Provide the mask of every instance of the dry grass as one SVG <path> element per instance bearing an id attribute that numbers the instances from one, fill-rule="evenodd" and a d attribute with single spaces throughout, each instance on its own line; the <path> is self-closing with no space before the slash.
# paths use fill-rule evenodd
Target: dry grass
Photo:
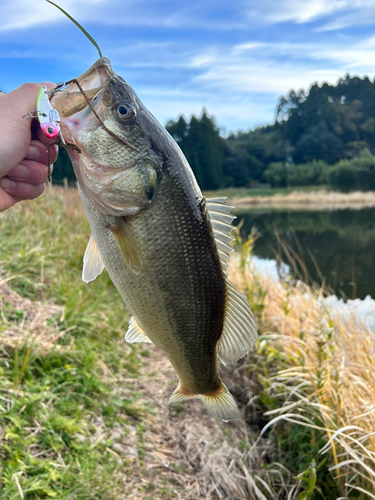
<path id="1" fill-rule="evenodd" d="M 62 321 L 64 313 L 64 308 L 60 306 L 26 299 L 11 289 L 7 284 L 17 279 L 17 275 L 2 279 L 0 274 L 0 314 L 5 324 L 0 330 L 1 341 L 1 345 L 13 348 L 17 345 L 21 346 L 35 344 L 45 349 L 53 346 L 56 340 L 66 333 L 66 330 L 60 331 L 58 327 L 56 319 Z M 11 321 L 6 317 L 11 315 Z"/>
<path id="2" fill-rule="evenodd" d="M 245 287 L 261 279 L 262 289 L 267 290 L 262 315 L 262 328 L 264 332 L 257 353 L 271 359 L 285 359 L 285 367 L 278 370 L 268 382 L 267 393 L 278 401 L 278 407 L 267 413 L 273 420 L 262 430 L 262 434 L 278 421 L 290 422 L 294 426 L 303 426 L 317 431 L 324 438 L 325 444 L 320 450 L 322 457 L 329 455 L 330 470 L 342 497 L 348 498 L 356 492 L 365 492 L 365 498 L 375 498 L 375 336 L 361 320 L 353 314 L 344 318 L 326 310 L 321 301 L 322 295 L 300 282 L 292 286 L 278 284 L 267 278 L 257 277 L 246 271 Z M 244 290 L 244 280 L 237 268 L 232 267 L 232 279 Z"/>
<path id="3" fill-rule="evenodd" d="M 277 194 L 270 196 L 259 196 L 237 197 L 231 198 L 226 201 L 234 206 L 238 209 L 259 208 L 278 208 L 296 210 L 319 210 L 356 209 L 371 208 L 375 207 L 375 192 L 360 192 L 360 191 L 348 193 L 325 191 L 327 190 L 320 190 L 311 192 L 295 191 L 285 195 L 281 194 Z"/>

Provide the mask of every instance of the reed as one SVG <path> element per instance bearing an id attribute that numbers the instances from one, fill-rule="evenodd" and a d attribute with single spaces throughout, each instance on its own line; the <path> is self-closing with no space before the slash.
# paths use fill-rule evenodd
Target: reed
<path id="1" fill-rule="evenodd" d="M 359 191 L 348 193 L 324 190 L 302 191 L 295 190 L 289 193 L 283 194 L 276 194 L 269 196 L 255 195 L 257 196 L 229 197 L 227 202 L 235 206 L 238 210 L 252 208 L 269 208 L 297 210 L 311 210 L 352 209 L 356 210 L 375 207 L 375 192 L 363 192 Z"/>
<path id="2" fill-rule="evenodd" d="M 349 313 L 343 316 L 327 309 L 324 304 L 324 290 L 307 286 L 301 282 L 287 283 L 276 283 L 268 278 L 257 276 L 254 270 L 232 263 L 231 276 L 234 283 L 255 302 L 260 301 L 257 297 L 259 288 L 267 292 L 261 297 L 262 307 L 259 316 L 261 331 L 256 358 L 248 366 L 247 375 L 257 373 L 263 385 L 263 399 L 266 403 L 265 414 L 271 419 L 261 431 L 260 436 L 265 435 L 272 428 L 271 434 L 277 449 L 273 457 L 292 470 L 299 483 L 291 487 L 288 498 L 331 498 L 333 488 L 343 498 L 375 498 L 375 336 L 364 321 Z M 295 496 L 306 485 L 304 496 Z M 240 246 L 240 252 L 247 252 L 248 248 Z M 246 386 L 246 375 L 243 382 Z"/>

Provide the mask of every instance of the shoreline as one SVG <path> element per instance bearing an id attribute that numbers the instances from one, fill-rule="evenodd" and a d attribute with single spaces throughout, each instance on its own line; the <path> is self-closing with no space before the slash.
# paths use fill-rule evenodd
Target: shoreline
<path id="1" fill-rule="evenodd" d="M 300 191 L 296 191 L 286 194 L 277 194 L 265 196 L 246 196 L 242 197 L 238 196 L 228 197 L 225 203 L 233 205 L 238 210 L 265 208 L 305 211 L 317 210 L 321 211 L 350 209 L 357 210 L 375 207 L 375 191 L 363 192 L 357 191 L 348 193 L 336 192 L 334 191 L 322 190 L 308 192 Z"/>

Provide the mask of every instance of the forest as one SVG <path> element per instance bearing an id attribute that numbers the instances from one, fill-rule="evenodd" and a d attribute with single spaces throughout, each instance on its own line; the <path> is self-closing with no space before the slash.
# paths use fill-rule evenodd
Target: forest
<path id="1" fill-rule="evenodd" d="M 356 188 L 362 190 L 375 189 L 375 82 L 367 78 L 352 77 L 347 75 L 335 85 L 313 83 L 308 92 L 291 90 L 286 97 L 282 96 L 278 102 L 275 123 L 252 130 L 230 133 L 228 137 L 222 137 L 214 118 L 204 109 L 200 117 L 192 116 L 189 122 L 182 116 L 167 123 L 166 128 L 179 145 L 186 156 L 202 189 L 206 190 L 234 186 L 251 186 L 266 183 L 274 187 L 327 184 L 344 191 Z M 64 150 L 55 165 L 54 179 L 75 179 L 67 154 Z"/>

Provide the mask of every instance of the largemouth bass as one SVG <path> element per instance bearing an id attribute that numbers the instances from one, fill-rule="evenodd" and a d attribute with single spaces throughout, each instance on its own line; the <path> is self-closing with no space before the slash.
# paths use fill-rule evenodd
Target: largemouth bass
<path id="1" fill-rule="evenodd" d="M 164 352 L 178 374 L 179 384 L 168 402 L 173 403 L 200 397 L 210 413 L 224 420 L 239 418 L 240 414 L 234 399 L 219 377 L 217 358 L 227 365 L 244 356 L 254 344 L 256 337 L 256 326 L 247 301 L 230 282 L 225 271 L 229 257 L 233 216 L 222 198 L 205 200 L 187 161 L 176 143 L 141 102 L 130 85 L 114 72 L 108 58 L 100 58 L 91 68 L 77 79 L 85 95 L 72 83 L 61 93 L 54 96 L 51 102 L 60 114 L 62 132 L 67 142 L 74 142 L 81 152 L 69 151 L 77 179 L 81 196 L 92 232 L 84 257 L 83 278 L 86 282 L 94 279 L 105 268 L 132 315 L 125 339 L 129 342 L 152 342 Z"/>

